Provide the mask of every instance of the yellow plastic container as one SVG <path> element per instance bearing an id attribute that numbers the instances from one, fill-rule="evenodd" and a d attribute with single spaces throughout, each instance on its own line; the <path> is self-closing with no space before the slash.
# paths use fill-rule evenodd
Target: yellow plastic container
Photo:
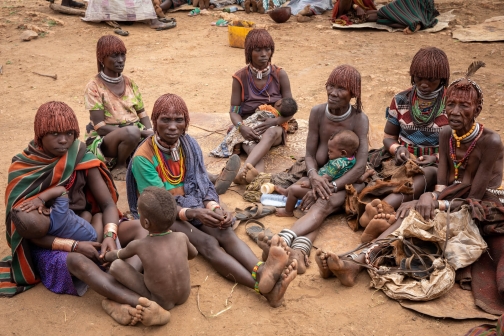
<path id="1" fill-rule="evenodd" d="M 245 49 L 244 48 L 245 39 L 248 34 L 253 28 L 246 27 L 232 26 L 228 26 L 228 31 L 229 45 L 232 47 Z"/>

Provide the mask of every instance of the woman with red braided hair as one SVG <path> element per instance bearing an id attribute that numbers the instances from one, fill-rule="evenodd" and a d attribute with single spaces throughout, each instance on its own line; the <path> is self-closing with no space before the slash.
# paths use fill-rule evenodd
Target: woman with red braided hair
<path id="1" fill-rule="evenodd" d="M 12 260 L 0 262 L 1 276 L 0 296 L 11 296 L 24 291 L 41 281 L 51 291 L 58 294 L 83 295 L 89 286 L 98 293 L 112 300 L 104 300 L 103 307 L 120 324 L 134 324 L 141 320 L 143 324 L 148 325 L 165 322 L 157 318 L 167 313 L 155 303 L 144 298 L 123 286 L 98 266 L 104 263 L 102 257 L 106 251 L 117 250 L 116 239 L 124 246 L 133 240 L 145 237 L 147 233 L 136 221 L 126 221 L 119 224 L 119 212 L 116 205 L 118 195 L 109 172 L 104 163 L 86 149 L 85 145 L 79 140 L 79 126 L 74 111 L 63 102 L 50 102 L 40 106 L 34 120 L 35 138 L 24 151 L 15 156 L 9 169 L 8 182 L 5 195 L 6 209 L 6 225 L 7 241 L 12 251 Z M 13 213 L 17 211 L 26 211 L 19 208 L 22 203 L 30 202 L 36 210 L 51 202 L 42 196 L 43 192 L 58 186 L 65 187 L 71 209 L 77 214 L 87 209 L 94 215 L 101 214 L 104 236 L 103 242 L 79 241 L 46 235 L 41 238 L 33 238 L 37 233 L 42 232 L 41 223 L 34 220 L 27 222 L 13 221 Z M 134 268 L 141 269 L 140 259 L 128 259 Z M 136 309 L 137 304 L 144 308 Z"/>
<path id="2" fill-rule="evenodd" d="M 291 254 L 298 262 L 298 274 L 305 273 L 312 245 L 324 220 L 333 213 L 342 209 L 346 198 L 345 185 L 353 184 L 357 190 L 362 190 L 364 184 L 357 182 L 365 170 L 367 160 L 369 119 L 362 111 L 361 92 L 361 76 L 357 69 L 349 65 L 341 65 L 334 69 L 330 75 L 325 85 L 328 99 L 326 103 L 314 106 L 310 113 L 308 134 L 306 144 L 306 153 L 305 160 L 309 184 L 312 190 L 305 195 L 299 207 L 303 210 L 308 210 L 305 216 L 296 221 L 291 229 L 284 229 L 278 234 L 292 250 Z M 358 136 L 360 143 L 356 155 L 356 163 L 347 173 L 332 182 L 317 174 L 318 170 L 328 161 L 328 141 L 334 133 L 343 130 L 350 130 Z M 261 232 L 258 243 L 264 252 L 262 256 L 268 256 L 269 245 L 266 237 Z M 351 99 L 355 99 L 355 105 L 351 104 Z"/>
<path id="3" fill-rule="evenodd" d="M 197 250 L 215 269 L 218 273 L 230 280 L 248 287 L 263 295 L 271 306 L 278 307 L 283 301 L 284 294 L 288 286 L 297 274 L 297 261 L 289 262 L 288 250 L 282 245 L 278 236 L 273 236 L 270 255 L 274 255 L 269 263 L 260 262 L 247 244 L 239 239 L 232 228 L 233 218 L 230 213 L 221 208 L 215 188 L 208 178 L 204 164 L 202 151 L 197 142 L 190 135 L 186 134 L 190 119 L 187 107 L 182 98 L 173 94 L 165 94 L 156 100 L 151 117 L 156 134 L 148 138 L 137 149 L 128 169 L 127 186 L 128 201 L 131 212 L 135 217 L 139 217 L 137 204 L 138 196 L 149 186 L 164 188 L 174 195 L 177 205 L 177 219 L 171 227 L 173 231 L 185 233 Z"/>
<path id="4" fill-rule="evenodd" d="M 115 180 L 124 181 L 127 169 L 127 160 L 137 146 L 141 139 L 153 134 L 152 128 L 149 117 L 145 111 L 143 100 L 138 87 L 135 82 L 122 74 L 126 60 L 126 48 L 121 39 L 112 35 L 105 35 L 98 40 L 96 52 L 97 60 L 98 74 L 87 84 L 85 92 L 85 105 L 90 114 L 91 121 L 86 127 L 86 145 L 90 151 L 107 164 Z"/>
<path id="5" fill-rule="evenodd" d="M 397 166 L 405 164 L 409 159 L 413 159 L 421 167 L 422 173 L 413 176 L 413 194 L 393 193 L 388 195 L 381 201 L 377 199 L 367 205 L 366 210 L 359 220 L 361 226 L 365 228 L 364 232 L 361 238 L 362 242 L 367 242 L 377 237 L 393 223 L 395 219 L 394 210 L 399 208 L 402 202 L 418 199 L 425 190 L 430 191 L 436 183 L 437 169 L 437 164 L 439 160 L 439 135 L 442 129 L 448 125 L 448 119 L 445 111 L 446 99 L 446 88 L 448 84 L 450 73 L 448 58 L 442 50 L 434 47 L 427 47 L 419 50 L 413 58 L 410 68 L 411 83 L 412 87 L 396 95 L 393 99 L 390 106 L 386 111 L 386 123 L 384 131 L 383 148 L 371 155 L 369 162 L 380 172 L 383 161 L 393 159 Z"/>
<path id="6" fill-rule="evenodd" d="M 251 182 L 259 172 L 264 172 L 265 168 L 264 157 L 271 147 L 286 143 L 286 133 L 280 125 L 290 120 L 290 117 L 269 118 L 264 122 L 253 128 L 243 125 L 243 120 L 253 114 L 260 105 L 266 104 L 271 105 L 283 98 L 292 98 L 289 78 L 283 69 L 272 64 L 271 60 L 275 50 L 275 44 L 270 34 L 265 29 L 253 29 L 247 36 L 245 40 L 245 58 L 247 66 L 236 72 L 233 76 L 230 117 L 233 124 L 250 144 L 242 144 L 242 148 L 248 155 L 244 166 L 237 176 L 234 182 L 238 184 L 246 184 Z"/>

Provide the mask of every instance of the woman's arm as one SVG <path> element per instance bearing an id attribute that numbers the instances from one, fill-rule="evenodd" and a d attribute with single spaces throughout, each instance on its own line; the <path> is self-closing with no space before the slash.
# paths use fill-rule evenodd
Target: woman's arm
<path id="1" fill-rule="evenodd" d="M 286 72 L 282 69 L 281 69 L 279 73 L 279 78 L 281 93 L 282 98 L 292 98 L 291 88 L 290 83 L 290 81 Z"/>
<path id="2" fill-rule="evenodd" d="M 93 125 L 97 125 L 105 120 L 105 114 L 103 110 L 90 110 L 90 118 L 93 124 Z M 117 129 L 118 129 L 118 126 L 112 125 L 106 125 L 106 124 L 94 130 L 101 136 L 104 136 L 112 132 Z"/>
<path id="3" fill-rule="evenodd" d="M 359 147 L 356 156 L 356 163 L 352 169 L 351 169 L 341 177 L 335 181 L 337 186 L 338 190 L 344 190 L 345 185 L 354 183 L 364 174 L 366 167 L 368 155 L 368 150 L 369 146 L 368 142 L 369 122 L 367 115 L 362 112 L 355 116 L 359 118 L 355 124 L 356 126 L 353 131 L 359 138 Z"/>
<path id="4" fill-rule="evenodd" d="M 241 102 L 242 88 L 240 82 L 235 78 L 233 78 L 232 87 L 231 103 L 230 116 L 231 121 L 235 127 L 236 126 L 239 125 L 238 129 L 242 135 L 246 140 L 253 141 L 260 141 L 259 134 L 257 134 L 253 129 L 242 124 L 243 122 L 242 116 L 235 110 L 241 106 L 242 100 Z"/>

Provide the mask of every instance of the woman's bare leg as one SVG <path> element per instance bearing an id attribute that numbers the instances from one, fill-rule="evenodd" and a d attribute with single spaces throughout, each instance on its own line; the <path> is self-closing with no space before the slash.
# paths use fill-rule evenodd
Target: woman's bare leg
<path id="1" fill-rule="evenodd" d="M 265 166 L 263 158 L 273 146 L 277 146 L 281 144 L 283 131 L 281 127 L 277 126 L 277 127 L 270 128 L 263 133 L 261 139 L 259 143 L 251 146 L 249 145 L 244 145 L 243 148 L 248 155 L 245 163 L 249 163 L 257 169 L 260 173 L 265 171 Z"/>
<path id="2" fill-rule="evenodd" d="M 125 127 L 119 128 L 107 134 L 104 138 L 100 148 L 104 156 L 117 158 L 116 165 L 113 170 L 126 168 L 126 160 L 136 148 L 141 139 L 141 134 L 139 128 L 136 126 L 129 126 Z"/>

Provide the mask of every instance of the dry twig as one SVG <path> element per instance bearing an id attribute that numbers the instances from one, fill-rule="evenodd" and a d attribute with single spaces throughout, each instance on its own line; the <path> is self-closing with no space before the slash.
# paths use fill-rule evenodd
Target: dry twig
<path id="1" fill-rule="evenodd" d="M 49 75 L 43 74 L 37 72 L 33 72 L 33 73 L 38 75 L 40 76 L 52 78 L 55 80 L 57 80 L 57 74 L 53 75 Z"/>

